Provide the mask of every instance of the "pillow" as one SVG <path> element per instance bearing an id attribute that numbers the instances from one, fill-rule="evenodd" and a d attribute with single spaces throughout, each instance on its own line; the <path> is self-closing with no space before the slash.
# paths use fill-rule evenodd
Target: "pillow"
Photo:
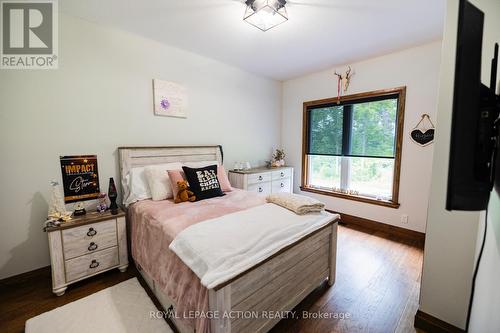
<path id="1" fill-rule="evenodd" d="M 177 181 L 187 180 L 184 171 L 178 170 L 167 170 L 169 177 L 174 198 L 177 195 L 178 191 Z M 217 177 L 220 185 L 223 192 L 230 192 L 233 190 L 223 166 L 219 166 L 217 170 Z"/>
<path id="2" fill-rule="evenodd" d="M 232 187 L 230 183 L 226 172 L 223 166 L 219 165 L 218 161 L 201 161 L 199 162 L 190 162 L 184 163 L 184 165 L 193 168 L 200 168 L 212 165 L 217 165 L 218 167 L 217 176 L 223 192 L 228 192 L 232 191 Z"/>
<path id="3" fill-rule="evenodd" d="M 228 177 L 228 176 L 223 166 L 221 165 L 222 166 L 218 166 L 217 173 L 217 177 L 220 184 L 221 188 L 223 192 L 230 192 L 233 190 L 229 180 Z"/>
<path id="4" fill-rule="evenodd" d="M 217 178 L 217 165 L 214 165 L 201 168 L 192 168 L 184 166 L 181 168 L 183 169 L 190 187 L 190 190 L 194 193 L 196 197 L 196 201 L 202 200 L 215 197 L 223 196 L 224 194 L 221 189 L 220 184 Z"/>
<path id="5" fill-rule="evenodd" d="M 186 177 L 184 171 L 180 170 L 167 170 L 167 171 L 171 185 L 172 190 L 174 199 L 177 195 L 178 191 L 178 187 L 177 182 L 180 181 L 186 180 Z"/>
<path id="6" fill-rule="evenodd" d="M 146 167 L 138 167 L 136 168 L 132 168 L 127 176 L 127 179 L 129 191 L 127 198 L 125 198 L 124 202 L 125 206 L 127 206 L 138 201 L 142 200 L 151 199 L 151 193 L 144 171 Z"/>
<path id="7" fill-rule="evenodd" d="M 157 201 L 168 199 L 173 197 L 173 194 L 168 174 L 165 170 L 172 170 L 176 169 L 180 170 L 182 168 L 182 164 L 178 162 L 173 163 L 155 165 L 146 167 L 144 171 L 146 176 L 147 180 L 151 193 L 152 200 Z"/>

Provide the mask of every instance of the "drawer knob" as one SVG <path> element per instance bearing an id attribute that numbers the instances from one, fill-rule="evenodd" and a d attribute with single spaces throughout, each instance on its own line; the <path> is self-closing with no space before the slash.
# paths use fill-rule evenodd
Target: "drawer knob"
<path id="1" fill-rule="evenodd" d="M 261 177 L 260 175 L 258 179 L 260 180 L 258 181 L 260 181 L 264 180 L 263 179 L 262 175 Z"/>
<path id="2" fill-rule="evenodd" d="M 281 183 L 281 188 L 284 188 L 284 183 Z"/>
<path id="3" fill-rule="evenodd" d="M 93 269 L 98 267 L 99 266 L 99 262 L 96 260 L 92 260 L 91 264 L 90 264 L 89 268 Z"/>
<path id="4" fill-rule="evenodd" d="M 97 233 L 97 232 L 94 228 L 90 227 L 88 233 L 87 231 L 87 236 L 92 237 L 96 235 Z"/>
<path id="5" fill-rule="evenodd" d="M 263 192 L 263 190 L 260 186 L 259 189 L 259 193 Z"/>
<path id="6" fill-rule="evenodd" d="M 281 177 L 283 177 L 285 176 L 284 172 L 281 172 L 280 176 L 281 174 Z"/>
<path id="7" fill-rule="evenodd" d="M 95 251 L 98 247 L 98 245 L 93 242 L 91 242 L 88 248 L 88 251 Z"/>

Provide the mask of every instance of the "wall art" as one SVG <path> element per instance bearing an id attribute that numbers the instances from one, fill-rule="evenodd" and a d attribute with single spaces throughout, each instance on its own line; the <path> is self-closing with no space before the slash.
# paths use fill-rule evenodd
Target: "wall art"
<path id="1" fill-rule="evenodd" d="M 153 81 L 154 103 L 154 111 L 155 115 L 172 117 L 185 118 L 187 117 L 187 92 L 186 88 L 178 83 L 154 79 Z"/>
<path id="2" fill-rule="evenodd" d="M 69 203 L 97 199 L 100 194 L 97 159 L 97 155 L 79 155 L 77 156 L 61 156 L 60 161 L 62 172 L 64 195 L 64 199 L 65 203 Z"/>
<path id="3" fill-rule="evenodd" d="M 430 144 L 434 141 L 435 127 L 428 114 L 423 114 L 419 122 L 411 132 L 410 135 L 413 141 L 418 144 L 422 146 L 426 146 Z"/>

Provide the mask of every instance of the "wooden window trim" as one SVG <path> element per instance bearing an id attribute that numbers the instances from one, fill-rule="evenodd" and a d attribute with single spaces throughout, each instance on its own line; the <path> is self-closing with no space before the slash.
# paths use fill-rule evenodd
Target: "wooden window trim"
<path id="1" fill-rule="evenodd" d="M 404 130 L 404 118 L 406 99 L 406 86 L 349 95 L 340 97 L 340 102 L 355 100 L 366 98 L 393 95 L 397 94 L 399 98 L 397 118 L 396 137 L 396 148 L 394 162 L 393 191 L 391 201 L 384 201 L 356 195 L 353 195 L 311 187 L 307 185 L 308 164 L 308 160 L 306 152 L 306 148 L 308 135 L 307 120 L 307 111 L 310 107 L 323 105 L 337 103 L 338 98 L 332 98 L 303 102 L 303 116 L 302 160 L 301 183 L 300 189 L 303 191 L 351 200 L 393 208 L 399 208 L 399 190 L 403 140 Z"/>

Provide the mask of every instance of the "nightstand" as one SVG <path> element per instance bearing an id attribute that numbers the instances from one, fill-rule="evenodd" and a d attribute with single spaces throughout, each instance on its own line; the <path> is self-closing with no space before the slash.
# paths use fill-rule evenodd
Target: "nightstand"
<path id="1" fill-rule="evenodd" d="M 80 217 L 75 217 L 71 220 L 56 227 L 47 228 L 51 261 L 53 292 L 58 296 L 63 295 L 68 285 L 109 270 L 116 268 L 123 272 L 127 269 L 128 265 L 125 213 L 120 209 L 118 215 L 112 215 L 109 211 L 102 213 L 92 212 Z"/>
<path id="2" fill-rule="evenodd" d="M 267 194 L 283 192 L 289 193 L 293 193 L 293 168 L 289 167 L 269 168 L 261 167 L 263 168 L 256 168 L 245 170 L 233 170 L 229 171 L 229 178 L 230 182 L 233 187 L 263 194 Z"/>

